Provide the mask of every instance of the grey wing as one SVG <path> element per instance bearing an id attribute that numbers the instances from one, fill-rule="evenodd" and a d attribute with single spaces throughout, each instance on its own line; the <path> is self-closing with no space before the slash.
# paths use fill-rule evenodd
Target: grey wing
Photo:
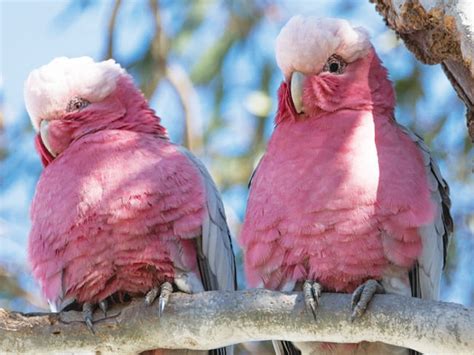
<path id="1" fill-rule="evenodd" d="M 61 288 L 58 297 L 55 299 L 48 299 L 47 301 L 51 312 L 57 313 L 67 309 L 69 306 L 74 305 L 75 301 L 75 299 L 70 297 L 68 298 L 65 297 L 64 273 L 64 272 L 63 268 L 62 270 L 61 268 L 60 275 L 61 283 L 60 281 Z"/>
<path id="2" fill-rule="evenodd" d="M 219 193 L 209 173 L 203 163 L 190 152 L 183 147 L 179 147 L 180 151 L 187 156 L 190 160 L 198 169 L 202 175 L 206 190 L 207 206 L 207 213 L 204 220 L 202 228 L 202 237 L 197 239 L 198 258 L 198 262 L 203 285 L 205 290 L 237 290 L 236 272 L 236 268 L 230 233 L 227 225 L 225 213 L 222 201 Z"/>
<path id="3" fill-rule="evenodd" d="M 60 298 L 59 298 L 55 300 L 47 300 L 49 307 L 51 312 L 56 313 L 63 311 L 68 309 L 69 306 L 75 304 L 75 299 L 71 298 L 64 299 Z"/>
<path id="4" fill-rule="evenodd" d="M 427 176 L 431 193 L 431 197 L 437 207 L 435 218 L 432 224 L 420 228 L 420 232 L 423 247 L 421 256 L 418 258 L 418 262 L 410 273 L 410 282 L 413 296 L 425 299 L 438 299 L 439 294 L 441 274 L 446 262 L 447 251 L 449 240 L 453 231 L 453 221 L 450 212 L 451 201 L 449 195 L 449 188 L 446 182 L 441 175 L 440 171 L 436 163 L 432 158 L 429 149 L 420 137 L 403 126 L 399 125 L 402 130 L 417 144 L 423 156 Z"/>
<path id="5" fill-rule="evenodd" d="M 253 178 L 254 178 L 262 161 L 264 157 L 265 156 L 262 156 L 257 165 L 253 171 L 249 179 L 248 184 L 247 186 L 249 190 L 250 190 Z"/>
<path id="6" fill-rule="evenodd" d="M 301 351 L 297 349 L 294 344 L 288 341 L 283 341 L 275 340 L 273 341 L 272 342 L 273 348 L 276 355 L 301 355 Z M 259 161 L 250 178 L 248 182 L 248 188 L 250 191 L 251 187 L 252 181 L 255 176 L 264 157 L 262 157 Z"/>
<path id="7" fill-rule="evenodd" d="M 298 350 L 291 342 L 287 341 L 280 341 L 274 340 L 276 341 L 272 341 L 273 347 L 276 355 L 301 355 L 301 351 Z"/>
<path id="8" fill-rule="evenodd" d="M 275 340 L 273 341 L 272 342 L 273 348 L 276 355 L 300 355 L 301 353 L 292 343 L 288 341 L 283 341 Z M 262 157 L 259 161 L 257 165 L 252 173 L 250 178 L 248 182 L 248 187 L 249 191 L 251 189 L 252 181 L 255 176 L 264 157 Z"/>

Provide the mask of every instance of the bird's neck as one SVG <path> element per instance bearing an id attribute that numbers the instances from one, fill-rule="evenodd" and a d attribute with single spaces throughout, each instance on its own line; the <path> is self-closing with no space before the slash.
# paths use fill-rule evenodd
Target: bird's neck
<path id="1" fill-rule="evenodd" d="M 345 109 L 332 113 L 318 114 L 318 117 L 309 117 L 303 120 L 289 121 L 284 121 L 276 126 L 269 143 L 268 151 L 279 152 L 284 152 L 284 159 L 290 160 L 296 159 L 303 154 L 308 154 L 313 157 L 317 151 L 327 151 L 331 156 L 334 152 L 341 151 L 345 151 L 341 147 L 345 146 L 348 142 L 352 141 L 354 136 L 360 135 L 360 132 L 366 132 L 373 135 L 376 120 L 386 120 L 382 117 L 374 117 L 372 110 L 353 110 Z"/>
<path id="2" fill-rule="evenodd" d="M 129 109 L 123 119 L 110 124 L 109 129 L 124 129 L 141 133 L 147 133 L 156 135 L 162 138 L 168 139 L 168 135 L 166 130 L 160 123 L 160 119 L 151 108 L 147 107 L 133 107 Z"/>
<path id="3" fill-rule="evenodd" d="M 394 110 L 396 102 L 395 97 L 395 92 L 392 84 L 388 77 L 388 73 L 378 56 L 374 53 L 373 59 L 372 59 L 369 72 L 369 87 L 371 95 L 372 109 L 374 116 L 383 116 L 394 117 Z"/>
<path id="4" fill-rule="evenodd" d="M 155 134 L 163 138 L 168 138 L 167 131 L 161 124 L 161 119 L 156 114 L 154 110 L 150 108 L 146 98 L 144 96 L 140 91 L 136 89 L 130 77 L 123 77 L 119 79 L 116 94 L 124 104 L 126 108 L 125 115 L 119 120 L 112 123 L 110 128 L 114 129 L 125 129 L 143 133 L 148 133 Z"/>

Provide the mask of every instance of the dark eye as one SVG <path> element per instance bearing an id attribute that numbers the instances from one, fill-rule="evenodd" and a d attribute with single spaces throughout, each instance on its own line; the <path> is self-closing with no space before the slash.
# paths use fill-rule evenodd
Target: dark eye
<path id="1" fill-rule="evenodd" d="M 330 57 L 329 58 L 325 65 L 323 69 L 323 71 L 335 74 L 342 74 L 347 64 L 341 57 L 335 54 Z"/>
<path id="2" fill-rule="evenodd" d="M 73 97 L 69 102 L 66 108 L 66 112 L 71 112 L 78 111 L 88 106 L 91 103 L 87 100 L 79 97 Z"/>
<path id="3" fill-rule="evenodd" d="M 332 73 L 338 72 L 339 70 L 339 63 L 334 62 L 329 65 L 329 71 Z"/>

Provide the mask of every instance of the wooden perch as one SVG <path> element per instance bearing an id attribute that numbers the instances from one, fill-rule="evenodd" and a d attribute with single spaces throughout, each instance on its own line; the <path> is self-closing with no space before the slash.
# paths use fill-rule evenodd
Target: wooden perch
<path id="1" fill-rule="evenodd" d="M 73 311 L 61 314 L 28 315 L 0 309 L 0 353 L 50 353 L 64 351 L 99 351 L 103 353 L 132 353 L 155 348 L 168 348 L 209 349 L 242 342 L 271 339 L 281 339 L 295 341 L 356 342 L 365 341 L 381 341 L 430 353 L 472 353 L 474 349 L 474 310 L 457 304 L 424 300 L 392 295 L 376 295 L 364 316 L 352 323 L 348 320 L 350 300 L 349 294 L 323 294 L 318 310 L 317 321 L 305 310 L 302 293 L 283 293 L 264 290 L 249 290 L 234 292 L 208 292 L 192 295 L 177 293 L 172 295 L 162 318 L 158 317 L 157 303 L 147 309 L 142 300 L 135 300 L 130 305 L 112 307 L 106 320 L 100 310 L 95 313 L 95 336 L 91 333 L 81 321 L 81 313 Z"/>

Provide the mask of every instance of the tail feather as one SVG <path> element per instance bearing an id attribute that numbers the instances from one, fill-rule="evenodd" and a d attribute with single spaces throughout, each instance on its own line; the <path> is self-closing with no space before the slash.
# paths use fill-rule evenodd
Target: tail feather
<path id="1" fill-rule="evenodd" d="M 276 355 L 301 355 L 301 353 L 291 342 L 287 341 L 272 341 Z"/>

